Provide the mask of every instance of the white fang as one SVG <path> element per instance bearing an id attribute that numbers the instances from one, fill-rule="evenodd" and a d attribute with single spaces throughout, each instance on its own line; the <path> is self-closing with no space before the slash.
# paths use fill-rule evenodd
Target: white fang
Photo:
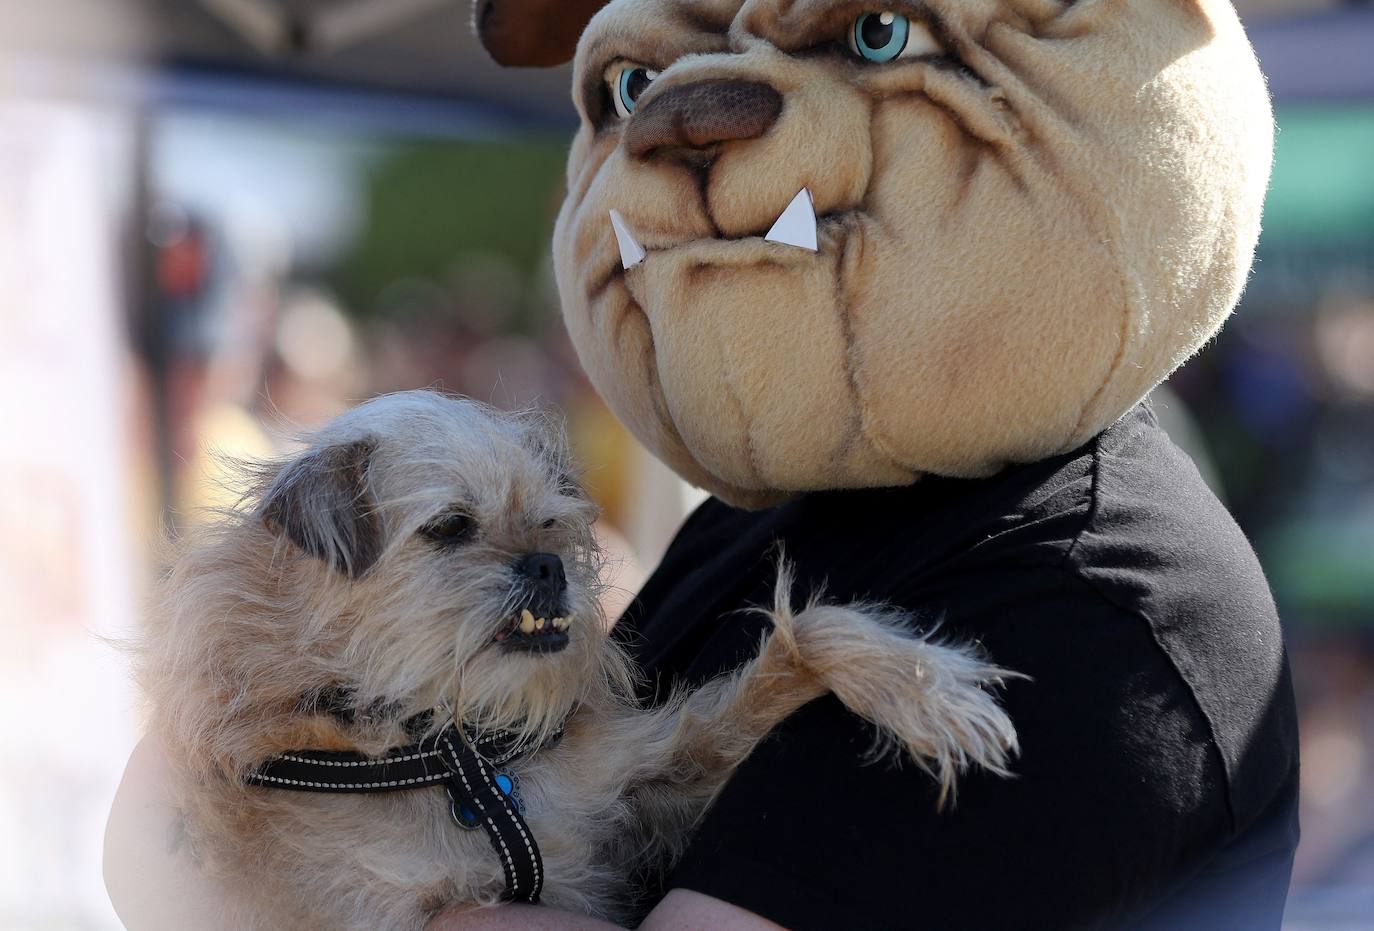
<path id="1" fill-rule="evenodd" d="M 645 249 L 635 238 L 620 213 L 612 208 L 609 214 L 621 255 L 623 267 L 627 270 L 632 268 L 644 260 L 647 254 Z"/>
<path id="2" fill-rule="evenodd" d="M 779 243 L 803 248 L 814 252 L 818 251 L 816 221 L 813 203 L 809 189 L 803 188 L 792 200 L 773 225 L 765 237 L 766 241 Z"/>

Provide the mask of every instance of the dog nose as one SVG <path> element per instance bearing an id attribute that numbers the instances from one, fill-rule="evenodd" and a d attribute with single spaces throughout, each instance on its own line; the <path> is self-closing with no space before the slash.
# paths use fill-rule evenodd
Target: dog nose
<path id="1" fill-rule="evenodd" d="M 559 556 L 546 553 L 533 553 L 523 557 L 517 561 L 515 568 L 518 575 L 533 585 L 538 592 L 554 595 L 561 594 L 566 588 L 566 576 L 563 564 Z"/>
<path id="2" fill-rule="evenodd" d="M 752 139 L 763 135 L 774 123 L 782 110 L 783 98 L 775 88 L 765 83 L 734 80 L 709 80 L 677 86 L 664 91 L 635 112 L 626 127 L 624 143 L 628 152 L 636 158 L 648 158 L 665 153 L 699 150 L 727 141 Z"/>

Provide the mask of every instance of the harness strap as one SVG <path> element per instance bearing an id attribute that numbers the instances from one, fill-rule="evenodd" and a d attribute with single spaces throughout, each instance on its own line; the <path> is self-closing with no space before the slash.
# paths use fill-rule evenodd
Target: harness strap
<path id="1" fill-rule="evenodd" d="M 423 749 L 419 745 L 400 749 L 383 758 L 368 758 L 359 754 L 318 751 L 295 751 L 270 758 L 246 778 L 248 782 L 266 787 L 291 789 L 301 791 L 363 793 L 391 791 L 440 784 L 451 776 L 437 749 Z"/>
<path id="2" fill-rule="evenodd" d="M 368 757 L 358 753 L 302 750 L 272 756 L 245 779 L 248 783 L 268 788 L 327 793 L 368 793 L 415 789 L 443 784 L 448 794 L 453 818 L 460 827 L 482 827 L 501 863 L 506 883 L 505 899 L 537 904 L 543 885 L 543 866 L 538 844 L 521 814 L 520 800 L 514 796 L 512 776 L 495 769 L 529 750 L 512 734 L 487 734 L 470 743 L 460 728 L 452 725 L 422 743 L 396 749 L 381 757 Z M 549 747 L 562 737 L 561 729 L 544 746 Z"/>
<path id="3" fill-rule="evenodd" d="M 538 845 L 517 807 L 499 785 L 493 767 L 463 740 L 461 733 L 445 731 L 438 737 L 444 760 L 454 776 L 446 784 L 454 810 L 454 819 L 460 821 L 459 804 L 464 805 L 476 814 L 502 864 L 506 883 L 505 897 L 516 902 L 537 903 L 543 886 L 543 865 Z"/>

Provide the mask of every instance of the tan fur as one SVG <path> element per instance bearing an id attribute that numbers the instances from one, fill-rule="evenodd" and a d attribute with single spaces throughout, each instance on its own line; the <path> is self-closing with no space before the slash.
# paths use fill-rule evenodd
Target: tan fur
<path id="1" fill-rule="evenodd" d="M 613 0 L 588 26 L 577 52 L 574 95 L 583 119 L 568 162 L 568 194 L 556 227 L 554 253 L 565 317 L 585 368 L 603 397 L 640 439 L 684 477 L 734 503 L 755 507 L 804 490 L 904 484 L 923 472 L 973 477 L 1072 448 L 1117 419 L 1215 333 L 1236 302 L 1251 262 L 1271 159 L 1272 121 L 1263 79 L 1236 15 L 1226 0 L 932 0 L 927 4 L 852 4 L 818 0 Z M 767 82 L 784 96 L 782 116 L 761 138 L 720 143 L 695 170 L 671 159 L 634 159 L 621 144 L 622 122 L 604 111 L 604 74 L 618 60 L 661 71 L 635 112 L 673 88 L 703 80 Z M 860 13 L 886 7 L 915 16 L 929 8 L 935 32 L 954 59 L 865 64 L 842 50 L 845 27 Z M 818 254 L 761 239 L 794 195 L 809 186 L 821 221 Z M 616 208 L 650 252 L 645 262 L 623 273 L 607 214 Z"/>
<path id="2" fill-rule="evenodd" d="M 1016 745 L 1012 726 L 985 688 L 1005 675 L 966 649 L 917 639 L 879 610 L 814 604 L 793 612 L 784 573 L 770 615 L 777 629 L 745 668 L 647 712 L 634 704 L 630 661 L 606 635 L 597 609 L 598 567 L 590 530 L 593 508 L 569 481 L 561 443 L 546 422 L 498 414 L 473 403 L 417 392 L 375 399 L 313 437 L 310 449 L 291 462 L 252 469 L 242 505 L 183 543 L 138 656 L 137 670 L 176 775 L 173 790 L 193 857 L 225 884 L 229 923 L 242 928 L 417 929 L 440 907 L 497 902 L 503 875 L 483 833 L 453 826 L 441 787 L 374 795 L 319 795 L 247 786 L 241 778 L 271 754 L 294 749 L 347 748 L 375 754 L 408 742 L 398 722 L 427 709 L 449 709 L 459 721 L 520 730 L 534 747 L 567 718 L 564 740 L 515 764 L 529 823 L 543 850 L 546 904 L 610 918 L 622 914 L 633 866 L 671 860 L 728 774 L 782 718 L 829 690 L 875 725 L 875 750 L 891 747 L 916 759 L 948 794 L 959 771 L 974 764 L 1000 772 Z M 567 567 L 574 622 L 566 650 L 544 655 L 508 653 L 491 641 L 512 610 L 511 562 L 535 550 L 559 554 Z M 293 518 L 323 528 L 364 515 L 382 535 L 375 559 L 328 563 L 284 539 L 283 493 L 315 510 Z M 460 501 L 479 522 L 479 535 L 459 549 L 442 552 L 415 531 Z M 354 724 L 313 708 L 309 696 L 331 686 L 356 688 Z M 339 503 L 300 470 L 333 462 L 327 481 L 362 482 L 353 498 Z M 338 451 L 365 450 L 364 464 Z"/>

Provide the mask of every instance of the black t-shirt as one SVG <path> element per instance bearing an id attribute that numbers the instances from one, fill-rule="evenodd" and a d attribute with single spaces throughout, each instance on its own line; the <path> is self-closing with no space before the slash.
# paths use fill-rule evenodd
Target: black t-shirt
<path id="1" fill-rule="evenodd" d="M 675 681 L 693 686 L 743 663 L 755 650 L 764 621 L 740 608 L 770 604 L 778 546 L 797 567 L 796 599 L 823 587 L 829 601 L 876 600 L 904 608 L 917 627 L 983 646 L 994 662 L 1033 677 L 1007 685 L 1002 694 L 1022 744 L 1012 780 L 974 772 L 961 780 L 956 808 L 937 811 L 932 781 L 915 767 L 860 762 L 872 734 L 831 697 L 815 701 L 786 721 L 744 763 L 703 821 L 683 859 L 660 887 L 695 889 L 796 929 L 1206 928 L 1255 930 L 1279 927 L 1296 840 L 1297 737 L 1295 711 L 1278 620 L 1265 579 L 1249 544 L 1189 461 L 1167 438 L 1144 404 L 1077 451 L 978 480 L 926 478 L 903 488 L 811 493 L 769 510 L 748 512 L 709 500 L 689 519 L 619 627 L 648 673 L 647 699 L 661 698 Z"/>

